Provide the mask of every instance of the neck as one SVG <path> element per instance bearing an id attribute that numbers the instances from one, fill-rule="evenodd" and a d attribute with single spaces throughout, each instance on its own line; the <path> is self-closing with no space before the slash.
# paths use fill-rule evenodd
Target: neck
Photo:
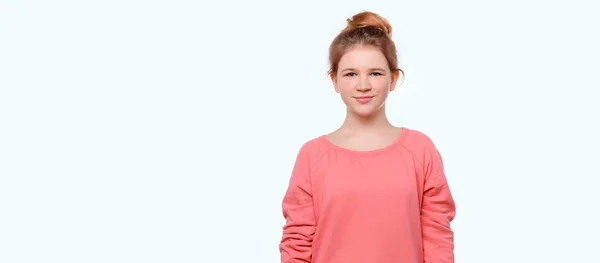
<path id="1" fill-rule="evenodd" d="M 355 113 L 347 109 L 346 117 L 340 129 L 341 130 L 346 130 L 356 132 L 370 132 L 384 128 L 388 128 L 393 127 L 386 116 L 385 107 L 382 107 L 381 109 L 374 113 L 368 116 L 362 116 Z"/>

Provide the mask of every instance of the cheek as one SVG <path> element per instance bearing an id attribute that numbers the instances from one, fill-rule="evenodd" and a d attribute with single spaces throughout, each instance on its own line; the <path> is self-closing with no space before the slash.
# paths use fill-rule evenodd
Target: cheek
<path id="1" fill-rule="evenodd" d="M 374 80 L 371 85 L 372 85 L 372 88 L 376 90 L 378 92 L 385 92 L 389 90 L 389 84 L 390 84 L 389 80 L 381 78 L 381 79 Z"/>
<path id="2" fill-rule="evenodd" d="M 351 78 L 342 78 L 338 83 L 338 88 L 340 91 L 340 93 L 344 93 L 343 94 L 354 91 L 356 86 L 356 85 L 355 81 Z"/>

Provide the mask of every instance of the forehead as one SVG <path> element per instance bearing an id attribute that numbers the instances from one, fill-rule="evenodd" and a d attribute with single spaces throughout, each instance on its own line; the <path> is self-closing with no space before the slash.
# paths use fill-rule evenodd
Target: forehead
<path id="1" fill-rule="evenodd" d="M 371 68 L 376 67 L 387 68 L 387 61 L 385 57 L 381 51 L 374 47 L 366 46 L 367 47 L 362 46 L 353 48 L 346 52 L 341 58 L 339 63 L 339 67 L 342 71 L 345 68 L 349 67 L 361 69 L 362 68 Z"/>

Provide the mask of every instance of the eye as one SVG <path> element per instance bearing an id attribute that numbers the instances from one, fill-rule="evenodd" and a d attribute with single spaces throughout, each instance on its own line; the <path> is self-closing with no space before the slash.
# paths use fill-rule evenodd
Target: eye
<path id="1" fill-rule="evenodd" d="M 350 73 L 347 73 L 343 76 L 347 76 L 350 77 L 351 76 L 355 76 L 356 74 L 352 72 L 348 72 Z"/>
<path id="2" fill-rule="evenodd" d="M 370 73 L 373 74 L 375 76 L 382 76 L 383 74 L 379 72 L 372 72 L 374 73 Z"/>

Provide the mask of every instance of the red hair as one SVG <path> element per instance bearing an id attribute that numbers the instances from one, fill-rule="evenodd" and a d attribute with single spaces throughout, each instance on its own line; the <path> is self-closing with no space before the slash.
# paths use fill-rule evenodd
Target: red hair
<path id="1" fill-rule="evenodd" d="M 398 63 L 396 46 L 391 38 L 392 34 L 392 28 L 389 22 L 381 16 L 375 13 L 367 11 L 364 11 L 356 14 L 347 20 L 347 26 L 338 34 L 329 47 L 329 61 L 330 65 L 329 74 L 337 75 L 338 66 L 339 62 L 343 55 L 351 49 L 357 46 L 371 46 L 380 50 L 384 55 L 392 72 L 400 71 L 404 72 L 398 68 Z"/>

